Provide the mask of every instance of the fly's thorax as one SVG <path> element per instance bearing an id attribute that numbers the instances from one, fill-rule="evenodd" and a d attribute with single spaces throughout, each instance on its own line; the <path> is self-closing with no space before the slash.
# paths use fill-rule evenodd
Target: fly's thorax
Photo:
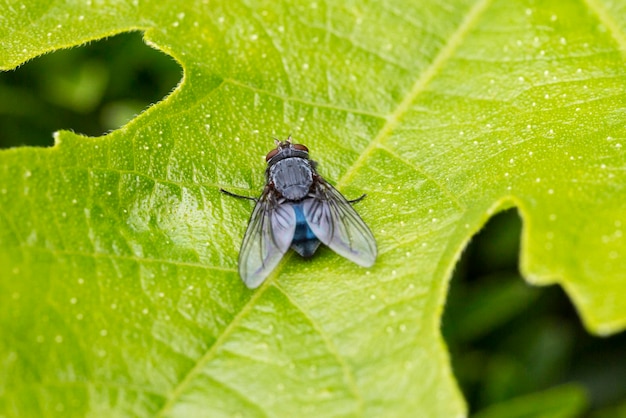
<path id="1" fill-rule="evenodd" d="M 273 184 L 276 191 L 280 193 L 284 198 L 295 201 L 300 200 L 307 196 L 313 182 L 313 169 L 308 159 L 299 157 L 284 158 L 268 166 L 268 181 Z"/>

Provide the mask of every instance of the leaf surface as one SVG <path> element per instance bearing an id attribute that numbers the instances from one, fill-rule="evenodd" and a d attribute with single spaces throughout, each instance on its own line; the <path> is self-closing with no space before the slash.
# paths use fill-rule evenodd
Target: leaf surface
<path id="1" fill-rule="evenodd" d="M 326 2 L 174 1 L 145 2 L 33 0 L 27 3 L 7 2 L 0 9 L 0 69 L 10 69 L 38 55 L 125 31 L 142 30 L 148 43 L 174 57 L 184 69 L 184 79 L 174 92 L 122 128 L 103 137 L 89 138 L 65 131 L 56 134 L 56 145 L 51 149 L 18 148 L 0 152 L 0 360 L 0 411 L 7 415 L 270 416 L 411 416 L 453 417 L 466 411 L 452 375 L 439 328 L 449 276 L 464 245 L 495 211 L 517 205 L 524 221 L 522 264 L 526 279 L 538 284 L 559 283 L 568 291 L 589 330 L 606 335 L 623 329 L 626 323 L 624 226 L 626 222 L 625 26 L 625 2 L 577 1 Z M 324 248 L 309 262 L 288 255 L 265 284 L 254 292 L 245 288 L 236 274 L 237 252 L 252 205 L 219 194 L 219 187 L 255 196 L 263 187 L 264 154 L 273 146 L 271 138 L 289 135 L 308 146 L 323 175 L 349 198 L 369 194 L 357 207 L 379 242 L 379 257 L 373 269 L 361 269 Z"/>

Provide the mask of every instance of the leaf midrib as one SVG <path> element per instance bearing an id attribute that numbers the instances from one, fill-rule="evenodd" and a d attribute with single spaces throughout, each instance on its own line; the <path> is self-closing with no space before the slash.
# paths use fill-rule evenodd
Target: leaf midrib
<path id="1" fill-rule="evenodd" d="M 421 74 L 395 110 L 385 118 L 386 121 L 379 133 L 367 146 L 351 166 L 337 182 L 338 188 L 347 183 L 358 170 L 364 165 L 367 159 L 400 122 L 403 116 L 410 108 L 414 100 L 424 89 L 448 59 L 453 55 L 465 36 L 491 2 L 491 0 L 481 0 L 474 5 L 453 34 L 437 55 L 430 66 Z M 246 303 L 215 341 L 209 349 L 196 363 L 174 389 L 161 409 L 156 412 L 156 416 L 161 417 L 168 413 L 185 389 L 206 363 L 211 359 L 218 349 L 252 308 L 256 302 L 265 292 L 282 270 L 283 261 Z M 306 317 L 314 324 L 313 318 Z M 321 329 L 316 323 L 316 329 Z M 350 373 L 350 379 L 355 380 Z"/>
<path id="2" fill-rule="evenodd" d="M 604 5 L 596 0 L 583 0 L 587 6 L 597 17 L 600 22 L 605 25 L 612 37 L 619 46 L 623 55 L 626 54 L 626 34 L 611 15 Z"/>

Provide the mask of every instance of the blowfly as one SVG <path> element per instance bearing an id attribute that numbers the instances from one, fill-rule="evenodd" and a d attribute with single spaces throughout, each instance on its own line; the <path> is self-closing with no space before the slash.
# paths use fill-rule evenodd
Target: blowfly
<path id="1" fill-rule="evenodd" d="M 292 143 L 290 136 L 286 141 L 276 141 L 276 148 L 267 153 L 266 184 L 260 198 L 255 198 L 239 195 L 220 189 L 224 193 L 236 197 L 252 200 L 256 203 L 248 224 L 239 255 L 239 274 L 248 288 L 259 287 L 280 261 L 290 247 L 303 257 L 310 258 L 322 242 L 338 254 L 363 267 L 369 267 L 374 264 L 377 254 L 376 242 L 370 230 L 350 204 L 360 200 L 365 196 L 349 201 L 317 173 L 315 161 L 309 159 L 309 152 L 306 146 Z"/>

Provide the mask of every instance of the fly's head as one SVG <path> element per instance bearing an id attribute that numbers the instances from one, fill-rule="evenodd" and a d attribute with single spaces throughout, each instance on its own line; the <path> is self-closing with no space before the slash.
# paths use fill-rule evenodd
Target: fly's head
<path id="1" fill-rule="evenodd" d="M 303 158 L 309 160 L 309 151 L 307 147 L 301 144 L 293 144 L 290 135 L 285 141 L 275 140 L 276 148 L 271 150 L 266 156 L 266 160 L 269 167 L 277 162 L 286 158 L 295 157 Z"/>

